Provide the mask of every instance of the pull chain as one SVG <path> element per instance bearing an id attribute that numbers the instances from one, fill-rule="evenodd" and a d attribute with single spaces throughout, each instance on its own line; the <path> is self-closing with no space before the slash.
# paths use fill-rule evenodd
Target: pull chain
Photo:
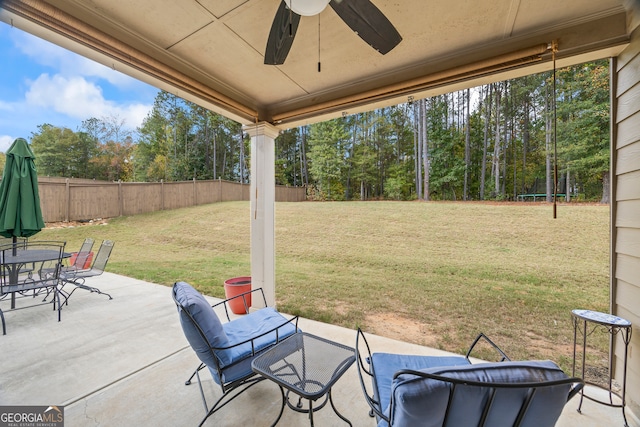
<path id="1" fill-rule="evenodd" d="M 292 10 L 293 0 L 290 1 L 289 14 L 289 36 L 292 37 L 293 37 L 292 23 Z"/>
<path id="2" fill-rule="evenodd" d="M 320 14 L 318 14 L 318 72 L 321 72 L 321 60 L 320 62 L 321 46 L 320 41 L 321 37 L 320 18 Z"/>

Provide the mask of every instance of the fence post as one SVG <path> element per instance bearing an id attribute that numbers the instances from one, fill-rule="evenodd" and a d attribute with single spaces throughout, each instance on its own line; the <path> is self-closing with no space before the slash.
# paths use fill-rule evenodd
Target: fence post
<path id="1" fill-rule="evenodd" d="M 118 182 L 118 188 L 119 208 L 119 216 L 123 216 L 123 206 L 124 202 L 123 201 L 122 186 L 122 182 L 120 179 Z"/>
<path id="2" fill-rule="evenodd" d="M 161 210 L 163 210 L 165 209 L 164 196 L 165 196 L 164 191 L 164 182 L 162 178 L 160 182 L 161 184 Z"/>
<path id="3" fill-rule="evenodd" d="M 66 178 L 65 183 L 66 196 L 65 213 L 65 222 L 69 222 L 70 214 L 70 206 L 71 202 L 70 197 L 70 182 L 69 178 Z"/>
<path id="4" fill-rule="evenodd" d="M 197 188 L 196 182 L 196 178 L 194 176 L 193 181 L 193 198 L 194 200 L 193 205 L 196 206 L 198 205 Z"/>

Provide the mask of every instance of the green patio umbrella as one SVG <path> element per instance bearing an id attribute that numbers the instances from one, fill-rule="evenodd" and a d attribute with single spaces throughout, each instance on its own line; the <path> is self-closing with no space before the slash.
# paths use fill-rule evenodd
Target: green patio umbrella
<path id="1" fill-rule="evenodd" d="M 29 237 L 40 231 L 45 225 L 42 217 L 38 187 L 37 173 L 34 162 L 35 157 L 26 140 L 18 137 L 6 153 L 6 163 L 0 187 L 0 235 L 7 237 L 12 237 L 15 244 L 17 237 Z"/>

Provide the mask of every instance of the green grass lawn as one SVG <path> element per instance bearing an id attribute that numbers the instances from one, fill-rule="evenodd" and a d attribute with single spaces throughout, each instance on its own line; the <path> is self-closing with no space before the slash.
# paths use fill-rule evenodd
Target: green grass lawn
<path id="1" fill-rule="evenodd" d="M 571 354 L 573 334 L 570 312 L 574 307 L 609 311 L 609 206 L 596 205 L 559 205 L 557 219 L 553 219 L 552 205 L 540 203 L 386 202 L 305 202 L 276 204 L 276 289 L 278 309 L 282 311 L 351 328 L 362 327 L 366 331 L 460 353 L 464 351 L 478 332 L 484 332 L 502 346 L 513 359 L 551 358 L 567 369 Z M 168 286 L 177 280 L 186 280 L 208 295 L 224 297 L 223 280 L 250 274 L 250 215 L 248 202 L 226 202 L 184 209 L 111 219 L 108 224 L 67 228 L 48 228 L 35 236 L 35 240 L 66 240 L 68 250 L 78 249 L 84 237 L 115 240 L 115 248 L 106 270 Z"/>

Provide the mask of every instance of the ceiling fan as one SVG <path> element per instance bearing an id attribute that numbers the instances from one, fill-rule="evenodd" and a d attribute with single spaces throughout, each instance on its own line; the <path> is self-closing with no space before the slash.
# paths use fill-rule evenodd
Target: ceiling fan
<path id="1" fill-rule="evenodd" d="M 265 50 L 264 63 L 268 65 L 279 65 L 283 64 L 291 48 L 299 23 L 302 16 L 314 16 L 323 11 L 327 5 L 330 5 L 340 18 L 370 46 L 384 55 L 394 48 L 402 39 L 397 30 L 379 9 L 369 0 L 282 0 L 274 18 Z"/>

